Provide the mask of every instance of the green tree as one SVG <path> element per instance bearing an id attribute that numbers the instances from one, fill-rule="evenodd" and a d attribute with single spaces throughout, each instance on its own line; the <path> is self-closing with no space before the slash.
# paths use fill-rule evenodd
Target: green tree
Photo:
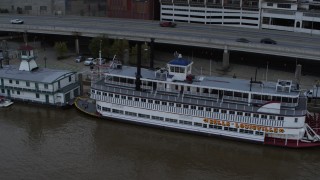
<path id="1" fill-rule="evenodd" d="M 150 61 L 150 48 L 147 43 L 146 43 L 141 46 L 141 61 L 142 65 L 143 65 L 147 66 L 149 61 Z M 135 46 L 131 48 L 130 55 L 130 59 L 129 63 L 132 65 L 135 65 L 137 60 L 137 51 L 138 47 L 136 44 Z"/>
<path id="2" fill-rule="evenodd" d="M 115 39 L 111 47 L 111 52 L 113 55 L 117 55 L 118 59 L 122 61 L 123 61 L 124 55 L 126 49 L 129 49 L 129 44 L 128 40 L 124 39 Z"/>
<path id="3" fill-rule="evenodd" d="M 58 59 L 59 59 L 63 58 L 65 54 L 68 50 L 66 42 L 55 42 L 55 43 L 54 47 L 58 54 Z"/>
<path id="4" fill-rule="evenodd" d="M 89 49 L 93 56 L 95 57 L 99 57 L 100 45 L 101 42 L 101 56 L 104 57 L 108 57 L 110 54 L 110 50 L 109 52 L 110 46 L 110 42 L 107 36 L 103 35 L 104 36 L 99 36 L 92 39 L 89 45 Z"/>

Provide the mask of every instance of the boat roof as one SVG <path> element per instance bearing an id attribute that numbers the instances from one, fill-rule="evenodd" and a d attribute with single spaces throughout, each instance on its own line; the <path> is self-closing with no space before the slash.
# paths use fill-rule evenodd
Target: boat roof
<path id="1" fill-rule="evenodd" d="M 238 92 L 243 92 L 250 93 L 250 80 L 247 80 L 238 78 L 234 78 L 214 76 L 196 76 L 192 83 L 185 81 L 176 81 L 172 82 L 164 81 L 167 83 L 173 83 L 175 84 L 180 83 L 189 86 L 208 88 L 223 90 L 228 90 Z M 258 83 L 251 83 L 251 92 L 258 94 L 266 94 L 282 96 L 299 96 L 300 91 L 296 91 L 292 90 L 289 92 L 281 92 L 276 90 L 277 82 L 264 82 Z M 124 66 L 120 69 L 109 69 L 109 74 L 122 77 L 126 77 L 135 78 L 137 67 Z M 162 81 L 155 77 L 155 71 L 149 69 L 141 68 L 141 73 L 142 79 L 148 79 L 158 81 Z"/>
<path id="2" fill-rule="evenodd" d="M 0 68 L 0 77 L 3 78 L 9 79 L 26 81 L 44 83 L 52 83 L 61 78 L 68 75 L 72 74 L 76 73 L 71 71 L 66 70 L 62 70 L 43 68 L 38 68 L 32 71 L 23 71 L 19 70 L 19 66 L 13 65 L 6 65 L 2 67 L 4 68 Z"/>
<path id="3" fill-rule="evenodd" d="M 176 65 L 183 66 L 187 66 L 192 63 L 192 61 L 185 59 L 181 57 L 178 57 L 172 60 L 167 64 L 172 65 Z"/>

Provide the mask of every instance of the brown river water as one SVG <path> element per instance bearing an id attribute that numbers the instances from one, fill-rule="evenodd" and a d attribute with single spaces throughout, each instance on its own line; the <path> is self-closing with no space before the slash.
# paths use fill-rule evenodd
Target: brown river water
<path id="1" fill-rule="evenodd" d="M 74 109 L 62 110 L 17 103 L 8 109 L 0 109 L 0 179 L 118 179 L 136 179 L 140 180 L 159 179 L 194 179 L 198 180 L 225 179 L 320 179 L 320 148 L 306 149 L 290 149 L 260 145 L 212 137 L 208 137 L 128 124 L 90 117 L 81 113 Z"/>

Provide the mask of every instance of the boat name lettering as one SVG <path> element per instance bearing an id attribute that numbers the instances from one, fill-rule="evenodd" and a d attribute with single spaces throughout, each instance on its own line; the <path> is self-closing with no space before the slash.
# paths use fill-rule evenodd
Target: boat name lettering
<path id="1" fill-rule="evenodd" d="M 272 133 L 284 133 L 284 129 L 283 128 L 269 127 L 262 126 L 249 124 L 241 123 L 239 123 L 235 122 L 234 125 L 235 123 L 234 127 L 237 128 L 252 130 L 256 130 L 261 131 Z M 203 122 L 216 125 L 225 126 L 230 126 L 231 123 L 229 121 L 215 120 L 217 119 L 204 118 Z"/>

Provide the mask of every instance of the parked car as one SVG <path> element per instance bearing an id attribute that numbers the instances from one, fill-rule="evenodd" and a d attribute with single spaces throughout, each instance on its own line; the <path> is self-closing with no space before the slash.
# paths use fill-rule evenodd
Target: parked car
<path id="1" fill-rule="evenodd" d="M 249 39 L 243 38 L 239 38 L 235 41 L 237 42 L 248 43 L 252 42 L 248 40 Z"/>
<path id="2" fill-rule="evenodd" d="M 75 62 L 78 63 L 79 63 L 85 60 L 85 57 L 83 56 L 78 56 L 77 58 L 76 56 Z"/>
<path id="3" fill-rule="evenodd" d="M 96 58 L 93 62 L 93 64 L 99 64 L 100 63 L 100 59 L 98 58 Z M 101 59 L 101 64 L 105 64 L 106 63 L 106 59 L 102 58 Z"/>
<path id="4" fill-rule="evenodd" d="M 276 44 L 278 43 L 274 40 L 270 38 L 265 38 L 261 39 L 260 43 L 269 44 Z"/>
<path id="5" fill-rule="evenodd" d="M 14 24 L 24 24 L 24 21 L 20 19 L 13 19 L 9 21 L 11 22 L 9 23 Z"/>
<path id="6" fill-rule="evenodd" d="M 173 22 L 167 21 L 163 21 L 162 23 L 161 21 L 159 25 L 162 27 L 176 27 L 177 24 Z"/>
<path id="7" fill-rule="evenodd" d="M 94 63 L 94 58 L 90 57 L 88 58 L 84 61 L 84 65 L 89 66 L 89 65 L 93 65 Z"/>

